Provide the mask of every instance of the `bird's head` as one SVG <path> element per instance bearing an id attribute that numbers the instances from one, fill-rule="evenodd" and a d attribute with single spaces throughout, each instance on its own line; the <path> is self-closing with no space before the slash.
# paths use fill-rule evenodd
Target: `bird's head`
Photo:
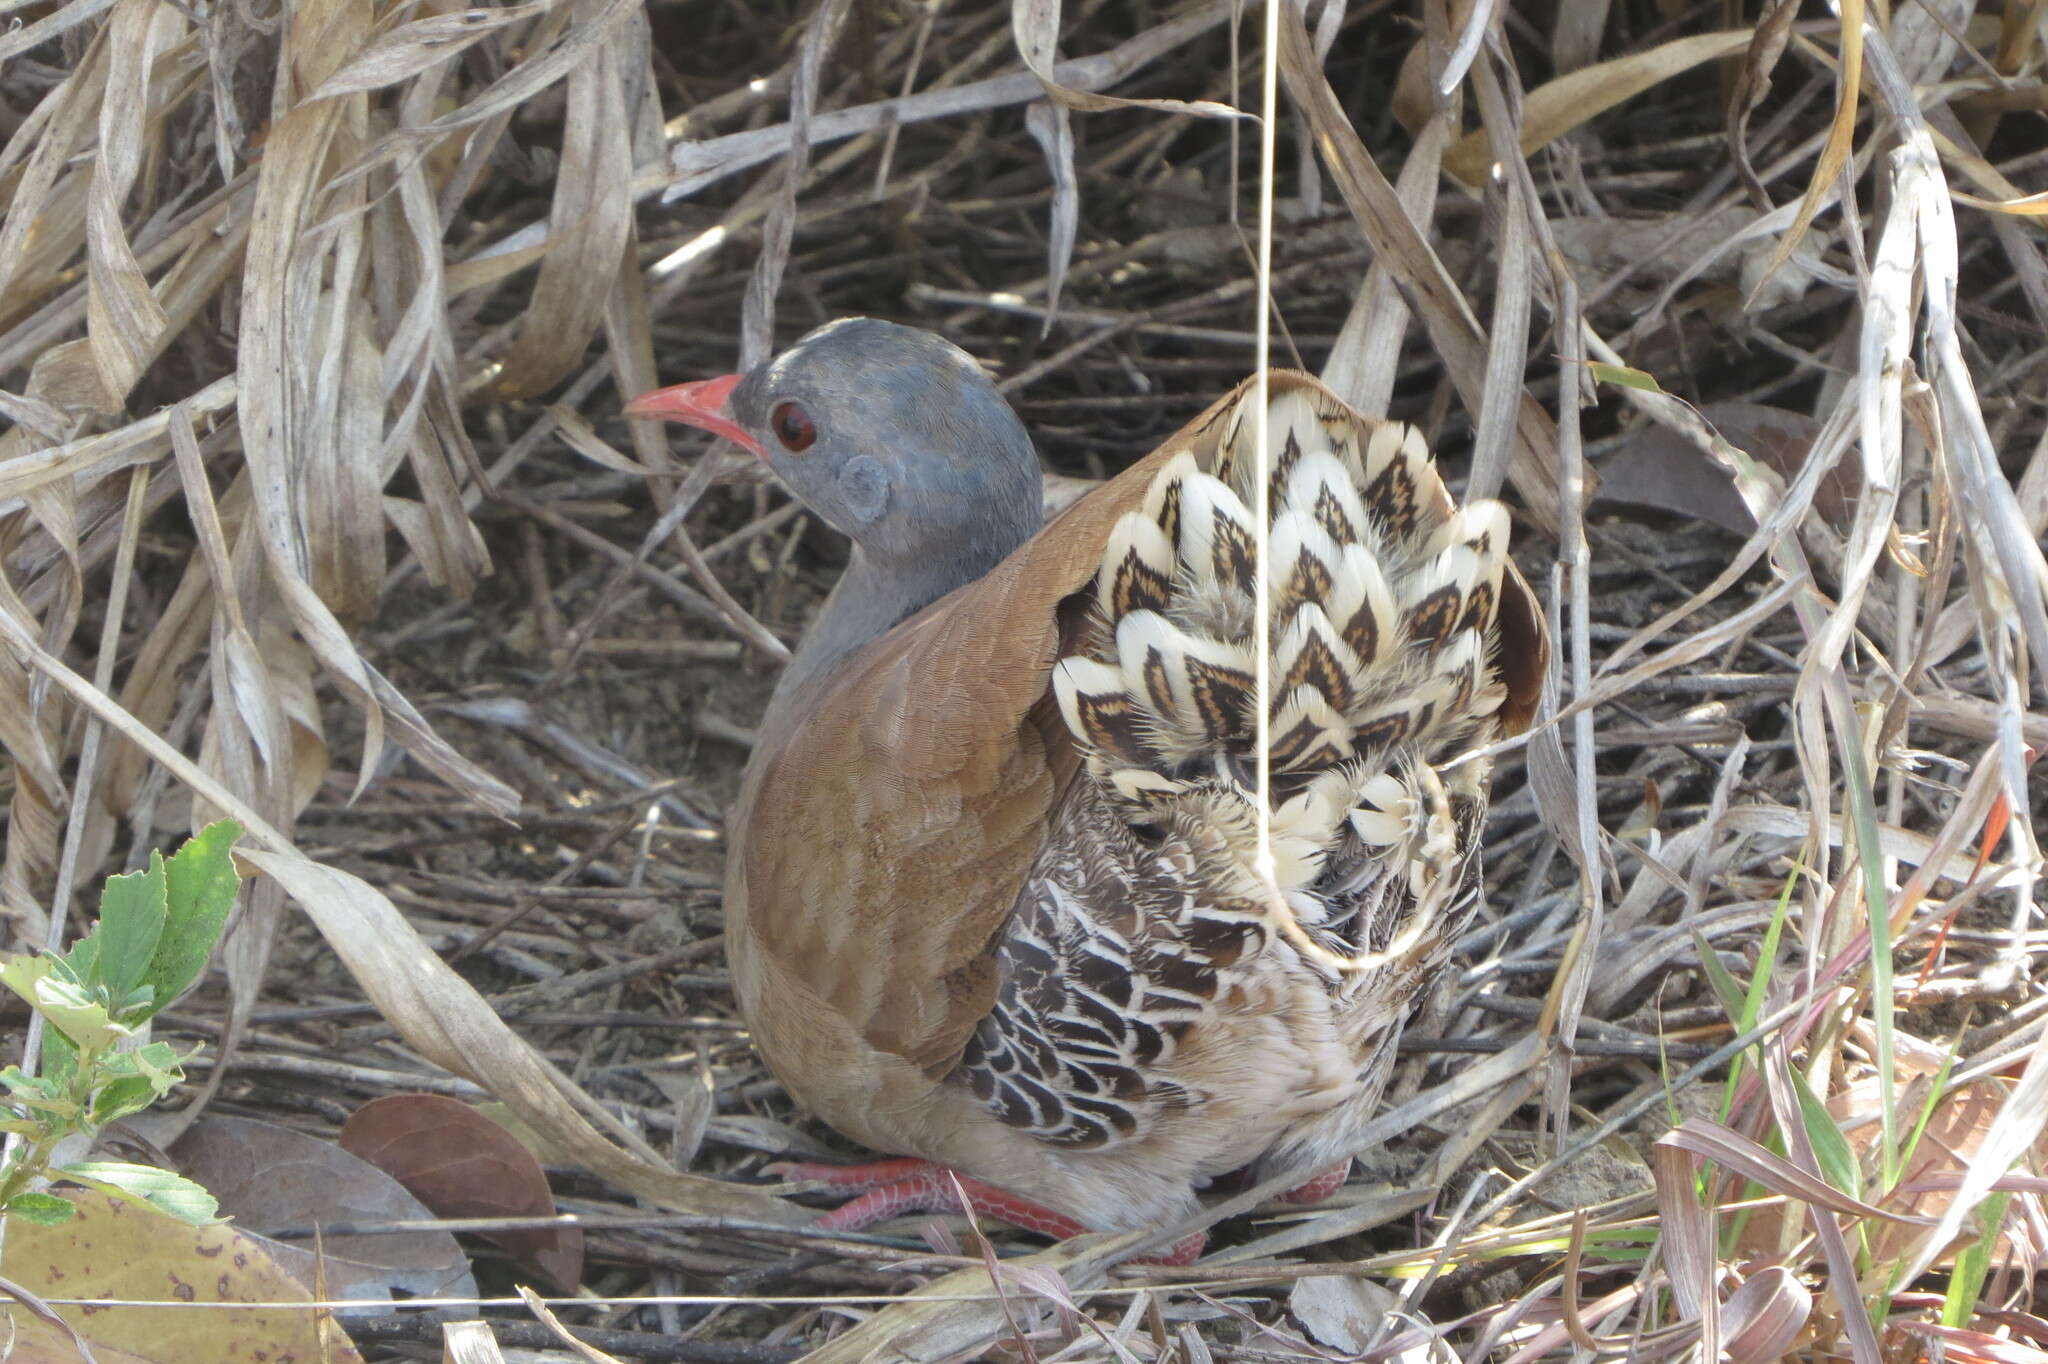
<path id="1" fill-rule="evenodd" d="M 878 561 L 934 569 L 933 556 L 973 558 L 977 575 L 1031 534 L 1040 523 L 1040 468 L 1030 440 L 1017 416 L 978 365 L 962 349 L 928 332 L 877 319 L 849 318 L 819 328 L 751 371 L 657 390 L 634 399 L 624 408 L 627 417 L 675 420 L 726 436 L 767 462 L 802 501 Z"/>

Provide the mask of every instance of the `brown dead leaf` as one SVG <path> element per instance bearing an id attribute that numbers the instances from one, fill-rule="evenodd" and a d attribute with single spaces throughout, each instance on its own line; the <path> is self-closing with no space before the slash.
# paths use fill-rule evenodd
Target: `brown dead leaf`
<path id="1" fill-rule="evenodd" d="M 1648 507 L 1709 522 L 1740 536 L 1749 536 L 1757 523 L 1725 470 L 1685 437 L 1661 425 L 1649 424 L 1598 465 L 1602 481 L 1593 501 Z M 1731 401 L 1705 404 L 1699 412 L 1726 440 L 1790 482 L 1800 471 L 1821 425 L 1806 414 L 1762 404 Z M 1822 480 L 1812 505 L 1832 527 L 1846 529 L 1853 514 L 1855 466 L 1839 462 Z"/>
<path id="2" fill-rule="evenodd" d="M 122 223 L 122 205 L 140 169 L 146 101 L 116 98 L 102 102 L 88 205 L 88 339 L 108 394 L 124 397 L 158 349 L 170 323 L 141 268 Z M 179 36 L 152 0 L 123 0 L 108 25 L 109 85 L 113 91 L 134 91 L 147 87 L 147 72 L 160 49 Z"/>
<path id="3" fill-rule="evenodd" d="M 903 1296 L 806 1356 L 807 1364 L 862 1364 L 882 1357 L 908 1364 L 936 1364 L 944 1360 L 978 1358 L 1012 1329 L 1012 1312 L 1044 1303 L 1042 1288 L 1020 1294 L 1015 1284 L 1030 1277 L 1044 1288 L 1063 1283 L 1062 1297 L 1102 1286 L 1108 1265 L 1127 1254 L 1140 1237 L 1135 1233 L 1093 1233 L 1071 1238 L 1044 1251 L 1000 1262 L 1008 1298 L 1001 1293 L 988 1267 L 960 1269 Z"/>
<path id="4" fill-rule="evenodd" d="M 575 1355 L 591 1364 L 626 1364 L 615 1356 L 580 1339 L 554 1314 L 540 1297 L 521 1285 L 517 1291 L 538 1320 L 558 1337 Z"/>
<path id="5" fill-rule="evenodd" d="M 628 70 L 622 24 L 613 24 L 611 34 L 569 73 L 561 155 L 550 215 L 550 240 L 563 245 L 543 258 L 530 306 L 497 380 L 497 391 L 506 396 L 527 396 L 556 382 L 579 359 L 601 324 L 606 292 L 591 283 L 613 276 L 626 245 L 632 209 L 631 185 L 632 163 L 625 97 Z M 574 6 L 577 25 L 593 24 L 620 12 L 603 0 Z"/>
<path id="6" fill-rule="evenodd" d="M 338 1145 L 271 1123 L 240 1117 L 206 1116 L 196 1122 L 168 1149 L 186 1175 L 205 1186 L 220 1201 L 221 1213 L 260 1241 L 276 1263 L 312 1290 L 317 1270 L 330 1297 L 391 1300 L 395 1297 L 470 1296 L 477 1291 L 466 1256 L 450 1233 L 429 1231 L 371 1235 L 323 1235 L 317 1244 L 278 1242 L 261 1233 L 348 1223 L 428 1220 L 437 1211 L 409 1193 L 386 1171 Z"/>
<path id="7" fill-rule="evenodd" d="M 504 1357 L 490 1325 L 482 1320 L 444 1323 L 442 1364 L 504 1364 Z"/>
<path id="8" fill-rule="evenodd" d="M 472 1106 L 447 1096 L 418 1093 L 381 1096 L 352 1113 L 339 1136 L 343 1148 L 390 1175 L 437 1215 L 450 1218 L 527 1217 L 551 1216 L 558 1212 L 546 1176 L 538 1161 L 513 1135 Z M 546 1275 L 564 1291 L 574 1291 L 581 1281 L 584 1237 L 580 1226 L 483 1232 L 523 1265 Z"/>
<path id="9" fill-rule="evenodd" d="M 1807 1324 L 1813 1308 L 1813 1295 L 1789 1269 L 1773 1265 L 1738 1285 L 1724 1306 L 1724 1352 L 1733 1364 L 1768 1364 L 1785 1356 Z"/>
<path id="10" fill-rule="evenodd" d="M 1836 108 L 1828 138 L 1820 153 L 1791 227 L 1782 236 L 1751 295 L 1783 265 L 1803 242 L 1807 231 L 1852 152 L 1862 78 L 1864 11 L 1862 0 L 1840 0 L 1838 8 L 1841 46 Z"/>
<path id="11" fill-rule="evenodd" d="M 1586 122 L 1663 81 L 1679 75 L 1704 62 L 1720 59 L 1748 48 L 1753 30 L 1743 29 L 1682 37 L 1640 52 L 1581 68 L 1530 91 L 1524 104 L 1520 146 L 1526 156 Z M 1482 184 L 1492 157 L 1483 127 L 1465 136 L 1445 154 L 1444 168 L 1469 185 Z"/>
<path id="12" fill-rule="evenodd" d="M 1769 197 L 1750 160 L 1747 135 L 1749 118 L 1771 91 L 1771 74 L 1789 43 L 1792 23 L 1799 9 L 1798 0 L 1771 0 L 1751 39 L 1729 101 L 1727 116 L 1729 148 L 1738 170 L 1757 207 L 1770 207 Z"/>

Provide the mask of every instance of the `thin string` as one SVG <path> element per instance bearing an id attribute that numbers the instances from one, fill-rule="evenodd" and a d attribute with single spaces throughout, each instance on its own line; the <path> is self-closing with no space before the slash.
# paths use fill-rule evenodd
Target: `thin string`
<path id="1" fill-rule="evenodd" d="M 1253 392 L 1255 566 L 1253 645 L 1254 649 L 1256 834 L 1257 846 L 1253 870 L 1261 883 L 1273 921 L 1299 954 L 1340 973 L 1353 975 L 1401 958 L 1431 925 L 1432 916 L 1417 913 L 1399 936 L 1380 950 L 1340 955 L 1315 940 L 1299 922 L 1277 883 L 1277 863 L 1273 852 L 1270 756 L 1270 577 L 1267 571 L 1270 542 L 1270 465 L 1269 434 L 1272 252 L 1276 147 L 1280 6 L 1291 0 L 1265 0 L 1260 133 L 1261 176 L 1256 258 L 1258 312 L 1255 325 L 1255 374 Z"/>
<path id="2" fill-rule="evenodd" d="M 1270 534 L 1270 479 L 1268 447 L 1272 240 L 1273 236 L 1280 6 L 1289 0 L 1265 0 L 1260 135 L 1261 177 L 1256 259 L 1257 301 L 1253 430 L 1255 453 L 1254 504 L 1255 537 L 1254 650 L 1256 827 L 1258 842 L 1256 870 L 1270 892 L 1277 893 L 1271 826 L 1270 721 L 1270 576 L 1267 570 Z"/>

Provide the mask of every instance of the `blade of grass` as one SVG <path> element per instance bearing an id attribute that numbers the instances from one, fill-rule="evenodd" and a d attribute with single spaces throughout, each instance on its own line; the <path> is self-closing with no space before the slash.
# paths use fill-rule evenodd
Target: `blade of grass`
<path id="1" fill-rule="evenodd" d="M 1747 1032 L 1754 1028 L 1762 1009 L 1765 994 L 1771 978 L 1771 970 L 1789 911 L 1793 891 L 1805 867 L 1807 860 L 1802 852 L 1787 876 L 1759 951 L 1757 967 L 1751 978 L 1736 1024 L 1737 1033 Z M 1743 1053 L 1734 1059 L 1725 1082 L 1719 1117 L 1725 1123 L 1729 1119 L 1747 1055 Z"/>
<path id="2" fill-rule="evenodd" d="M 1948 1287 L 1944 1295 L 1941 1311 L 1941 1324 L 1952 1327 L 1963 1327 L 1974 1317 L 1991 1258 L 2011 1195 L 2002 1192 L 1990 1194 L 1976 1211 L 1977 1240 L 1958 1254 Z"/>

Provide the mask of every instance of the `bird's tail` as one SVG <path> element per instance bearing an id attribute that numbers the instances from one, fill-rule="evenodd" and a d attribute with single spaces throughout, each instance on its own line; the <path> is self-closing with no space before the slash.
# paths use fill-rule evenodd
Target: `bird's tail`
<path id="1" fill-rule="evenodd" d="M 1456 508 L 1419 433 L 1408 425 L 1364 419 L 1314 388 L 1275 392 L 1268 407 L 1270 612 L 1269 728 L 1274 874 L 1281 889 L 1322 901 L 1361 866 L 1407 867 L 1410 879 L 1454 890 L 1484 790 L 1482 763 L 1442 773 L 1444 759 L 1497 734 L 1504 690 L 1495 659 L 1509 528 L 1507 510 L 1492 500 Z M 1083 651 L 1057 664 L 1053 683 L 1066 723 L 1088 754 L 1088 770 L 1135 830 L 1157 830 L 1190 820 L 1243 845 L 1255 824 L 1254 779 L 1255 426 L 1250 395 L 1230 414 L 1211 470 L 1187 452 L 1160 469 L 1139 511 L 1124 516 L 1110 535 L 1095 583 L 1096 614 Z"/>

